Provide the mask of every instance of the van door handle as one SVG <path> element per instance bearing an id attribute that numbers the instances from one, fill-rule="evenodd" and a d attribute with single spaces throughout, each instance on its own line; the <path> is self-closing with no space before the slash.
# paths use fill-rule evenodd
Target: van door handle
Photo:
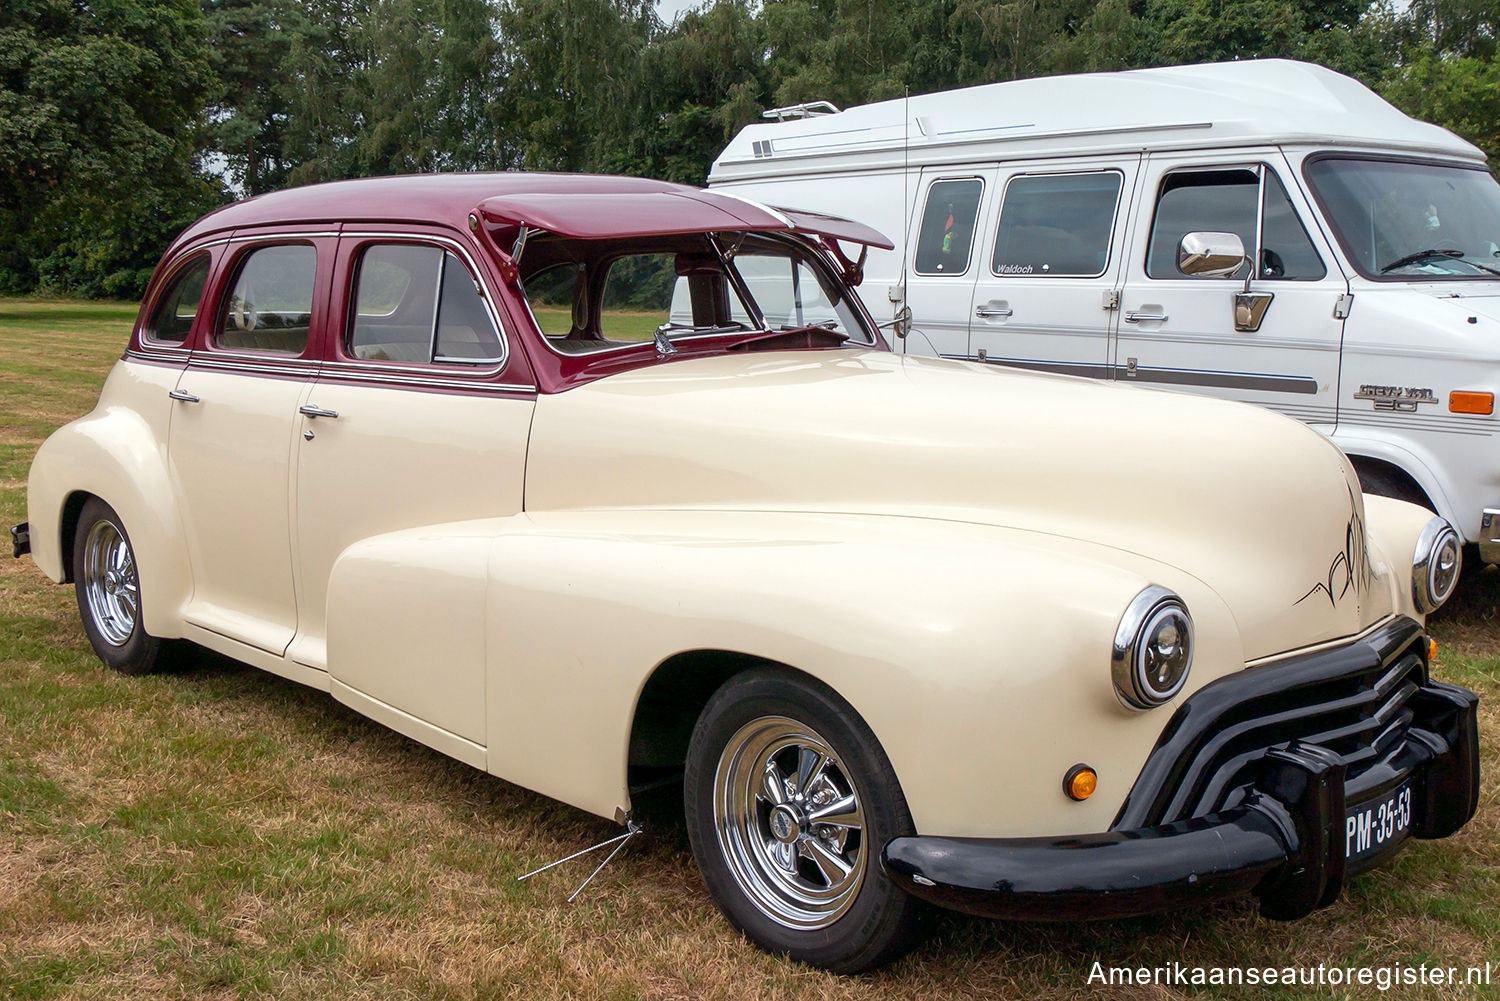
<path id="1" fill-rule="evenodd" d="M 179 389 L 172 389 L 168 394 L 171 399 L 188 403 L 196 403 L 200 402 L 200 398 L 195 395 Z"/>
<path id="2" fill-rule="evenodd" d="M 337 411 L 325 409 L 310 404 L 304 405 L 299 408 L 300 413 L 311 418 L 324 418 L 335 419 L 339 417 L 339 413 Z"/>
<path id="3" fill-rule="evenodd" d="M 975 316 L 982 318 L 1010 318 L 1013 314 L 1013 309 L 1002 307 L 981 306 L 975 309 Z"/>
<path id="4" fill-rule="evenodd" d="M 1164 322 L 1168 319 L 1167 314 L 1163 313 L 1136 311 L 1126 311 L 1123 318 L 1125 322 L 1134 323 L 1138 323 L 1147 321 Z"/>

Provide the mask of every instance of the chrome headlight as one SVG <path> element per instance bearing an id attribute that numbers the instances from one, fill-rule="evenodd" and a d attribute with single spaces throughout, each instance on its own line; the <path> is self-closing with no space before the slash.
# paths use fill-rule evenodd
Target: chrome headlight
<path id="1" fill-rule="evenodd" d="M 1193 631 L 1192 620 L 1182 599 L 1170 590 L 1153 584 L 1132 599 L 1118 626 L 1112 650 L 1112 673 L 1117 696 L 1127 708 L 1145 710 L 1167 703 L 1181 690 L 1187 679 L 1193 656 Z"/>
<path id="2" fill-rule="evenodd" d="M 1461 542 L 1454 529 L 1441 517 L 1435 517 L 1427 523 L 1418 539 L 1413 558 L 1412 588 L 1415 605 L 1422 614 L 1430 614 L 1443 605 L 1453 593 L 1460 575 L 1462 564 Z"/>

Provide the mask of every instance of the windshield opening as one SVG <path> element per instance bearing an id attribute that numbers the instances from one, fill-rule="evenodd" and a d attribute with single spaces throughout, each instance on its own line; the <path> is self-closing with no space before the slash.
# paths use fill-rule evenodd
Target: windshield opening
<path id="1" fill-rule="evenodd" d="M 1346 255 L 1364 277 L 1387 280 L 1467 280 L 1500 278 L 1500 184 L 1484 169 L 1405 161 L 1328 157 L 1309 162 L 1305 173 Z"/>
<path id="2" fill-rule="evenodd" d="M 797 240 L 750 234 L 723 241 L 724 255 L 706 233 L 622 240 L 576 240 L 541 234 L 528 241 L 522 261 L 522 288 L 539 330 L 553 351 L 574 355 L 629 348 L 663 337 L 673 341 L 686 338 L 821 328 L 865 345 L 875 341 L 849 291 L 811 249 Z"/>

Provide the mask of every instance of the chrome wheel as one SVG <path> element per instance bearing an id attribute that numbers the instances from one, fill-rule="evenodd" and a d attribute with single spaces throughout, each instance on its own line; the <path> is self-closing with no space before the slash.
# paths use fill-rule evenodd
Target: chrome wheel
<path id="1" fill-rule="evenodd" d="M 101 520 L 94 524 L 86 537 L 83 554 L 83 588 L 88 611 L 101 638 L 113 647 L 123 647 L 135 630 L 139 612 L 139 584 L 132 550 L 121 529 L 111 521 Z"/>
<path id="2" fill-rule="evenodd" d="M 825 928 L 851 908 L 866 876 L 870 858 L 864 838 L 865 818 L 853 779 L 825 739 L 811 728 L 785 716 L 765 716 L 747 722 L 727 742 L 719 758 L 713 783 L 714 815 L 720 847 L 737 886 L 764 915 L 786 927 L 802 930 Z"/>

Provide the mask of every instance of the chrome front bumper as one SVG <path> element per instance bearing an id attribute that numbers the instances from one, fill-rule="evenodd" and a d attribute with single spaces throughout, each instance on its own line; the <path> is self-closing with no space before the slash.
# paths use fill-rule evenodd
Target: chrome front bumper
<path id="1" fill-rule="evenodd" d="M 1479 798 L 1478 699 L 1472 692 L 1428 678 L 1425 635 L 1413 620 L 1398 619 L 1357 643 L 1249 670 L 1211 683 L 1187 700 L 1166 730 L 1109 831 L 1045 838 L 962 839 L 918 836 L 895 839 L 884 848 L 883 863 L 897 886 L 938 906 L 996 918 L 1027 920 L 1074 920 L 1133 916 L 1253 892 L 1267 918 L 1296 919 L 1335 901 L 1347 875 L 1384 862 L 1400 849 L 1404 836 L 1346 858 L 1362 808 L 1411 789 L 1410 835 L 1423 839 L 1448 837 L 1475 814 Z"/>
<path id="2" fill-rule="evenodd" d="M 1482 514 L 1481 533 L 1478 543 L 1480 558 L 1485 563 L 1500 563 L 1500 509 L 1485 509 Z"/>

